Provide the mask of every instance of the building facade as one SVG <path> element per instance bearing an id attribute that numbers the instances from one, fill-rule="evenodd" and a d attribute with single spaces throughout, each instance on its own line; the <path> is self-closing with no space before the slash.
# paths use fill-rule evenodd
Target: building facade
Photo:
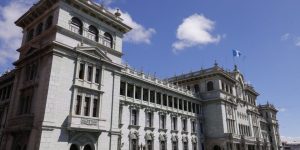
<path id="1" fill-rule="evenodd" d="M 123 23 L 119 12 L 111 13 L 98 4 L 87 0 L 40 0 L 16 21 L 16 25 L 23 29 L 23 38 L 21 46 L 18 50 L 20 54 L 19 58 L 14 64 L 16 68 L 0 77 L 0 148 L 4 150 L 100 150 L 231 150 L 277 150 L 281 149 L 278 127 L 276 116 L 277 111 L 273 105 L 268 104 L 257 106 L 256 101 L 257 93 L 251 85 L 246 84 L 243 76 L 236 67 L 233 71 L 225 71 L 216 64 L 210 68 L 162 80 L 135 70 L 122 63 L 122 37 L 132 29 Z"/>

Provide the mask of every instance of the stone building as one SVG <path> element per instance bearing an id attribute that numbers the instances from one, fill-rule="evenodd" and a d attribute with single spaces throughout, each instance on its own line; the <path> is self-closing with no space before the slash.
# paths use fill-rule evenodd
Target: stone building
<path id="1" fill-rule="evenodd" d="M 120 12 L 111 13 L 98 4 L 87 0 L 40 0 L 16 21 L 16 25 L 23 29 L 23 38 L 21 47 L 17 50 L 20 54 L 19 58 L 14 64 L 16 68 L 0 77 L 0 148 L 4 150 L 54 150 L 136 150 L 140 149 L 149 150 L 259 150 L 280 150 L 280 141 L 276 116 L 277 110 L 271 104 L 257 106 L 256 101 L 258 94 L 251 85 L 245 83 L 244 77 L 236 68 L 232 71 L 225 71 L 216 64 L 210 68 L 162 80 L 135 70 L 122 64 L 122 37 L 132 29 L 123 23 Z"/>

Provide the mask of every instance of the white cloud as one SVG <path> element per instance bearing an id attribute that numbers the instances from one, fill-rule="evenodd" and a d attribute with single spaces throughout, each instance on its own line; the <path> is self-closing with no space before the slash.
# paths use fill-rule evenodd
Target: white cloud
<path id="1" fill-rule="evenodd" d="M 216 23 L 207 18 L 204 15 L 194 14 L 183 20 L 182 24 L 180 24 L 177 30 L 177 41 L 172 44 L 173 50 L 175 53 L 186 48 L 197 46 L 201 46 L 209 44 L 218 43 L 221 39 L 221 35 L 217 35 L 215 36 L 210 33 L 214 30 L 215 24 Z"/>
<path id="2" fill-rule="evenodd" d="M 295 46 L 300 47 L 300 37 L 298 37 L 294 39 L 295 43 Z"/>
<path id="3" fill-rule="evenodd" d="M 291 33 L 286 33 L 281 36 L 281 41 L 285 41 L 289 39 L 291 35 L 289 34 Z"/>
<path id="4" fill-rule="evenodd" d="M 281 136 L 281 140 L 282 142 L 295 143 L 300 143 L 300 137 L 295 137 Z"/>
<path id="5" fill-rule="evenodd" d="M 14 23 L 32 4 L 35 1 L 31 0 L 12 0 L 7 4 L 3 6 L 0 6 L 0 65 L 5 65 L 17 59 L 18 55 L 16 51 L 16 49 L 20 46 L 22 33 L 21 28 L 17 27 Z"/>
<path id="6" fill-rule="evenodd" d="M 96 0 L 97 2 L 105 6 L 109 5 L 115 0 Z"/>
<path id="7" fill-rule="evenodd" d="M 286 108 L 279 108 L 278 111 L 281 112 L 286 112 Z"/>
<path id="8" fill-rule="evenodd" d="M 137 44 L 143 43 L 150 44 L 152 36 L 156 33 L 155 29 L 151 28 L 147 28 L 133 20 L 129 13 L 121 11 L 121 17 L 124 21 L 123 22 L 128 25 L 133 29 L 125 35 L 124 40 L 125 41 Z M 109 8 L 109 11 L 114 12 L 112 13 L 116 12 L 116 9 Z"/>

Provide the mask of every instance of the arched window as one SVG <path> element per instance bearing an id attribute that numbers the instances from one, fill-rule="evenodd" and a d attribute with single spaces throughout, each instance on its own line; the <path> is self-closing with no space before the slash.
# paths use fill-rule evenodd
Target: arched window
<path id="1" fill-rule="evenodd" d="M 92 150 L 92 149 L 90 145 L 85 145 L 83 150 Z"/>
<path id="2" fill-rule="evenodd" d="M 43 23 L 41 23 L 37 26 L 36 35 L 40 35 L 42 33 L 43 29 Z"/>
<path id="3" fill-rule="evenodd" d="M 51 27 L 52 25 L 53 20 L 53 16 L 49 16 L 46 21 L 46 25 L 45 29 L 47 29 Z"/>
<path id="4" fill-rule="evenodd" d="M 214 90 L 214 86 L 212 81 L 208 81 L 210 82 L 207 82 L 207 91 L 211 91 Z"/>
<path id="5" fill-rule="evenodd" d="M 214 150 L 221 150 L 220 146 L 216 145 L 215 145 L 213 149 Z"/>
<path id="6" fill-rule="evenodd" d="M 111 34 L 107 32 L 105 32 L 104 35 L 104 45 L 111 48 L 113 47 L 113 39 Z"/>
<path id="7" fill-rule="evenodd" d="M 196 84 L 195 83 L 194 88 L 195 93 L 199 93 L 200 92 L 200 88 L 198 84 Z"/>
<path id="8" fill-rule="evenodd" d="M 71 30 L 74 32 L 79 34 L 82 35 L 83 28 L 83 24 L 82 24 L 81 20 L 77 19 L 79 18 L 73 17 L 71 21 L 72 27 L 71 25 Z"/>
<path id="9" fill-rule="evenodd" d="M 95 27 L 91 25 L 90 24 L 89 28 L 88 32 L 89 30 L 88 38 L 89 38 L 97 42 L 98 42 L 99 37 L 98 39 L 98 33 L 99 33 L 96 27 Z"/>
<path id="10" fill-rule="evenodd" d="M 72 144 L 70 148 L 70 150 L 79 150 L 78 146 L 77 146 L 74 144 Z"/>

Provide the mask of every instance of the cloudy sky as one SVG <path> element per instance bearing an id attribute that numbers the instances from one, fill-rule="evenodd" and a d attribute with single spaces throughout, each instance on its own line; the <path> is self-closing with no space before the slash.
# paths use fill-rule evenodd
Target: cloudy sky
<path id="1" fill-rule="evenodd" d="M 300 78 L 300 16 L 300 0 L 291 0 L 287 1 L 279 0 L 253 0 L 249 1 L 231 0 L 192 0 L 184 1 L 164 0 L 108 0 L 100 2 L 112 11 L 120 8 L 125 22 L 134 29 L 124 37 L 124 61 L 136 68 L 163 78 L 212 66 L 215 60 L 221 66 L 227 69 L 232 69 L 234 62 L 232 55 L 232 48 L 241 51 L 242 57 L 234 61 L 239 65 L 240 71 L 244 73 L 246 80 L 253 85 L 260 94 L 257 103 L 264 103 L 268 101 L 276 105 L 279 110 L 278 118 L 280 122 L 281 135 L 288 139 L 300 137 L 299 125 L 300 125 L 299 109 L 300 103 Z M 14 22 L 35 0 L 0 0 L 0 73 L 12 67 L 10 64 L 17 59 L 18 55 L 15 50 L 20 46 L 21 29 L 14 26 Z"/>

